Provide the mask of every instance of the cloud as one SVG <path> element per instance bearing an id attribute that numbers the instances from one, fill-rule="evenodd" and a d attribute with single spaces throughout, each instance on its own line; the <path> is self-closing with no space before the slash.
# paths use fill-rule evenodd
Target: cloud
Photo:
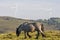
<path id="1" fill-rule="evenodd" d="M 15 15 L 14 11 L 15 13 L 15 8 L 13 8 L 17 5 L 13 4 L 8 4 L 10 5 L 6 4 L 2 4 L 1 6 L 0 4 L 0 16 L 14 16 Z"/>
<path id="2" fill-rule="evenodd" d="M 60 13 L 60 4 L 58 3 L 51 2 L 53 3 L 46 1 L 35 1 L 37 0 L 33 1 L 28 1 L 30 2 L 26 1 L 20 1 L 22 2 L 18 1 L 20 2 L 17 1 L 16 3 L 16 0 L 15 1 L 11 1 L 8 3 L 6 3 L 7 1 L 1 4 L 0 2 L 0 15 L 8 16 L 12 16 L 17 17 L 24 18 L 28 17 L 30 19 L 37 19 L 42 18 L 40 19 L 44 18 L 42 19 L 47 18 L 49 18 L 54 16 L 58 16 L 59 14 L 57 13 Z M 12 3 L 11 4 L 11 2 L 12 2 Z M 60 17 L 60 16 L 59 15 L 59 17 Z"/>

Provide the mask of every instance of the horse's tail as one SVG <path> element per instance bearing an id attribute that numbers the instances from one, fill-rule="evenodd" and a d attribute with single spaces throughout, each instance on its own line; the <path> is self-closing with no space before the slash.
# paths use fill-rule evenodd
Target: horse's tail
<path id="1" fill-rule="evenodd" d="M 41 24 L 41 29 L 44 33 L 44 26 L 45 25 Z"/>

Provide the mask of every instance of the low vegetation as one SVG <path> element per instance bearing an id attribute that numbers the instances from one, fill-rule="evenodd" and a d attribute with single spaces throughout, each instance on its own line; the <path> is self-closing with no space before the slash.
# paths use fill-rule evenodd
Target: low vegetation
<path id="1" fill-rule="evenodd" d="M 33 39 L 37 36 L 35 36 L 36 32 L 32 33 L 28 33 L 33 37 L 29 39 L 27 35 L 27 39 L 24 39 L 24 36 L 23 31 L 19 37 L 16 36 L 15 32 L 9 33 L 0 34 L 0 40 L 60 40 L 60 31 L 45 31 L 45 33 L 46 37 L 44 38 L 43 39 L 41 34 L 38 39 Z"/>

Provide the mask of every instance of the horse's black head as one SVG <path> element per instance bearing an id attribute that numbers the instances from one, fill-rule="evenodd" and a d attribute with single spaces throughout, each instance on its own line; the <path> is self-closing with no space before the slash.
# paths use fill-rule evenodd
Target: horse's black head
<path id="1" fill-rule="evenodd" d="M 23 27 L 28 23 L 24 23 L 20 25 L 18 26 L 20 27 L 16 28 L 16 32 L 17 38 L 23 29 Z"/>
<path id="2" fill-rule="evenodd" d="M 22 30 L 22 25 L 23 24 L 19 25 L 18 29 L 17 27 L 16 29 L 16 33 L 17 37 L 19 36 Z"/>
<path id="3" fill-rule="evenodd" d="M 19 36 L 19 32 L 18 28 L 16 28 L 16 32 L 17 38 Z"/>

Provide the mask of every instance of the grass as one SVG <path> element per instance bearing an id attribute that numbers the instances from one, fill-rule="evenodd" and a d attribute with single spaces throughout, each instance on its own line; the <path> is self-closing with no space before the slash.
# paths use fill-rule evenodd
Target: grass
<path id="1" fill-rule="evenodd" d="M 33 37 L 29 39 L 27 35 L 27 39 L 24 39 L 24 36 L 23 31 L 19 37 L 16 36 L 15 32 L 9 33 L 0 34 L 0 40 L 60 40 L 60 31 L 45 31 L 45 33 L 46 37 L 44 38 L 43 39 L 41 34 L 38 39 L 33 39 L 37 36 L 35 36 L 36 32 L 32 33 L 28 33 Z"/>

